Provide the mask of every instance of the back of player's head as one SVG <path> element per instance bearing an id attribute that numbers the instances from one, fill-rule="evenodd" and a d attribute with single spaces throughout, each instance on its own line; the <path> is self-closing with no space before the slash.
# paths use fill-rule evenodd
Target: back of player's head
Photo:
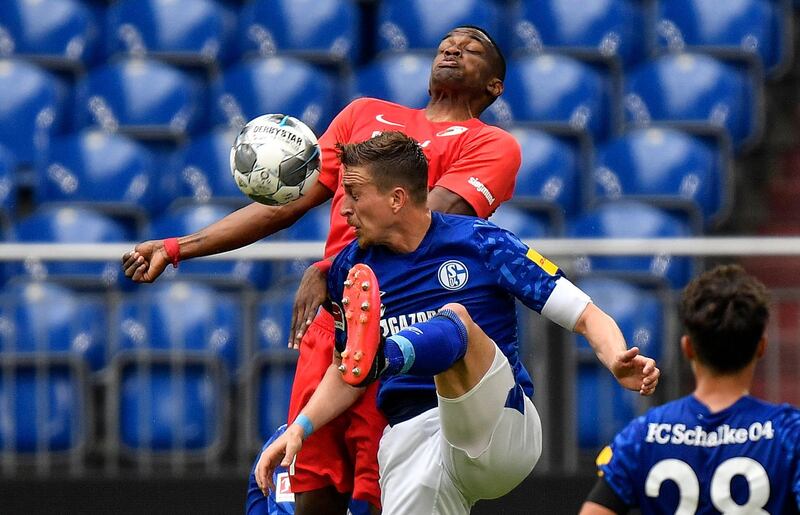
<path id="1" fill-rule="evenodd" d="M 346 167 L 363 167 L 369 169 L 372 178 L 379 191 L 386 192 L 397 186 L 401 186 L 408 191 L 410 199 L 417 204 L 423 205 L 427 202 L 428 180 L 428 163 L 421 147 L 416 140 L 400 132 L 390 130 L 363 142 L 348 144 L 336 144 L 341 164 Z"/>
<path id="2" fill-rule="evenodd" d="M 769 317 L 769 297 L 766 287 L 755 278 L 749 275 L 739 265 L 723 265 L 706 272 L 693 280 L 684 290 L 680 305 L 680 316 L 699 362 L 718 373 L 725 374 L 739 371 L 752 361 Z"/>

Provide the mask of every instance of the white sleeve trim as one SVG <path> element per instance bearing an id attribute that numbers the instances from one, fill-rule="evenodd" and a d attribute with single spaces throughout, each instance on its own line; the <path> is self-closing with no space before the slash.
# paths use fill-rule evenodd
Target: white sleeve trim
<path id="1" fill-rule="evenodd" d="M 541 314 L 550 320 L 569 330 L 573 330 L 580 316 L 591 301 L 589 296 L 564 277 L 560 277 L 556 282 L 555 287 L 542 309 Z"/>

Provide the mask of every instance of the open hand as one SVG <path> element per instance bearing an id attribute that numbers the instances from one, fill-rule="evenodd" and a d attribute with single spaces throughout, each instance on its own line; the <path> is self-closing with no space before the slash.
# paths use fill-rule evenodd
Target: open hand
<path id="1" fill-rule="evenodd" d="M 297 291 L 294 303 L 289 335 L 288 347 L 298 349 L 303 336 L 307 328 L 311 325 L 319 307 L 324 302 L 327 295 L 327 274 L 312 264 L 305 271 Z"/>
<path id="2" fill-rule="evenodd" d="M 303 428 L 296 424 L 291 424 L 284 433 L 264 450 L 261 454 L 255 468 L 254 475 L 258 486 L 264 495 L 267 496 L 270 490 L 275 492 L 275 485 L 273 479 L 274 472 L 278 465 L 289 468 L 289 474 L 293 475 L 293 465 L 296 455 L 300 450 L 302 446 L 302 440 Z"/>

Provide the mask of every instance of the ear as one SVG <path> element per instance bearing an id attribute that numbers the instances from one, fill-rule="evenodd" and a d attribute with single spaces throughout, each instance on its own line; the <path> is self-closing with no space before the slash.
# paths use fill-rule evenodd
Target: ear
<path id="1" fill-rule="evenodd" d="M 768 340 L 766 334 L 764 334 L 759 341 L 756 351 L 756 358 L 761 359 L 764 355 L 766 351 L 768 344 Z"/>
<path id="2" fill-rule="evenodd" d="M 689 336 L 687 335 L 682 335 L 680 342 L 681 350 L 683 354 L 687 360 L 691 361 L 695 359 L 695 352 L 693 348 L 693 345 Z"/>
<path id="3" fill-rule="evenodd" d="M 392 191 L 390 197 L 390 206 L 393 213 L 397 213 L 401 209 L 408 203 L 409 199 L 408 192 L 404 188 L 400 187 L 395 187 Z"/>
<path id="4" fill-rule="evenodd" d="M 496 98 L 503 94 L 504 88 L 504 83 L 498 78 L 494 78 L 489 81 L 486 87 L 486 91 L 492 98 Z"/>

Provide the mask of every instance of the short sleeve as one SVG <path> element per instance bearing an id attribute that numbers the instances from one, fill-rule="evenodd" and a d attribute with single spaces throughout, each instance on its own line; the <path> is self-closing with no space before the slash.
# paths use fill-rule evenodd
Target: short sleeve
<path id="1" fill-rule="evenodd" d="M 521 161 L 521 152 L 519 144 L 513 136 L 500 128 L 486 125 L 482 127 L 479 133 L 463 146 L 459 155 L 442 175 L 434 186 L 442 187 L 457 194 L 471 205 L 479 217 L 488 218 L 500 204 L 511 198 L 514 190 L 515 182 Z"/>
<path id="2" fill-rule="evenodd" d="M 626 505 L 635 506 L 639 504 L 634 491 L 634 485 L 641 483 L 637 479 L 640 473 L 637 467 L 640 460 L 639 455 L 641 448 L 643 421 L 643 417 L 639 417 L 630 423 L 615 437 L 612 443 L 601 451 L 597 458 L 596 463 L 598 467 L 598 472 Z"/>
<path id="3" fill-rule="evenodd" d="M 336 191 L 339 182 L 340 164 L 336 150 L 336 143 L 347 143 L 350 139 L 353 123 L 360 106 L 366 99 L 357 99 L 346 106 L 333 120 L 326 131 L 319 139 L 321 158 L 320 176 L 317 180 L 332 192 Z"/>
<path id="4" fill-rule="evenodd" d="M 519 299 L 529 308 L 540 314 L 555 288 L 557 281 L 564 273 L 554 264 L 523 243 L 512 233 L 484 220 L 475 220 L 474 227 L 475 243 L 479 249 L 489 273 L 494 275 L 499 286 Z"/>

